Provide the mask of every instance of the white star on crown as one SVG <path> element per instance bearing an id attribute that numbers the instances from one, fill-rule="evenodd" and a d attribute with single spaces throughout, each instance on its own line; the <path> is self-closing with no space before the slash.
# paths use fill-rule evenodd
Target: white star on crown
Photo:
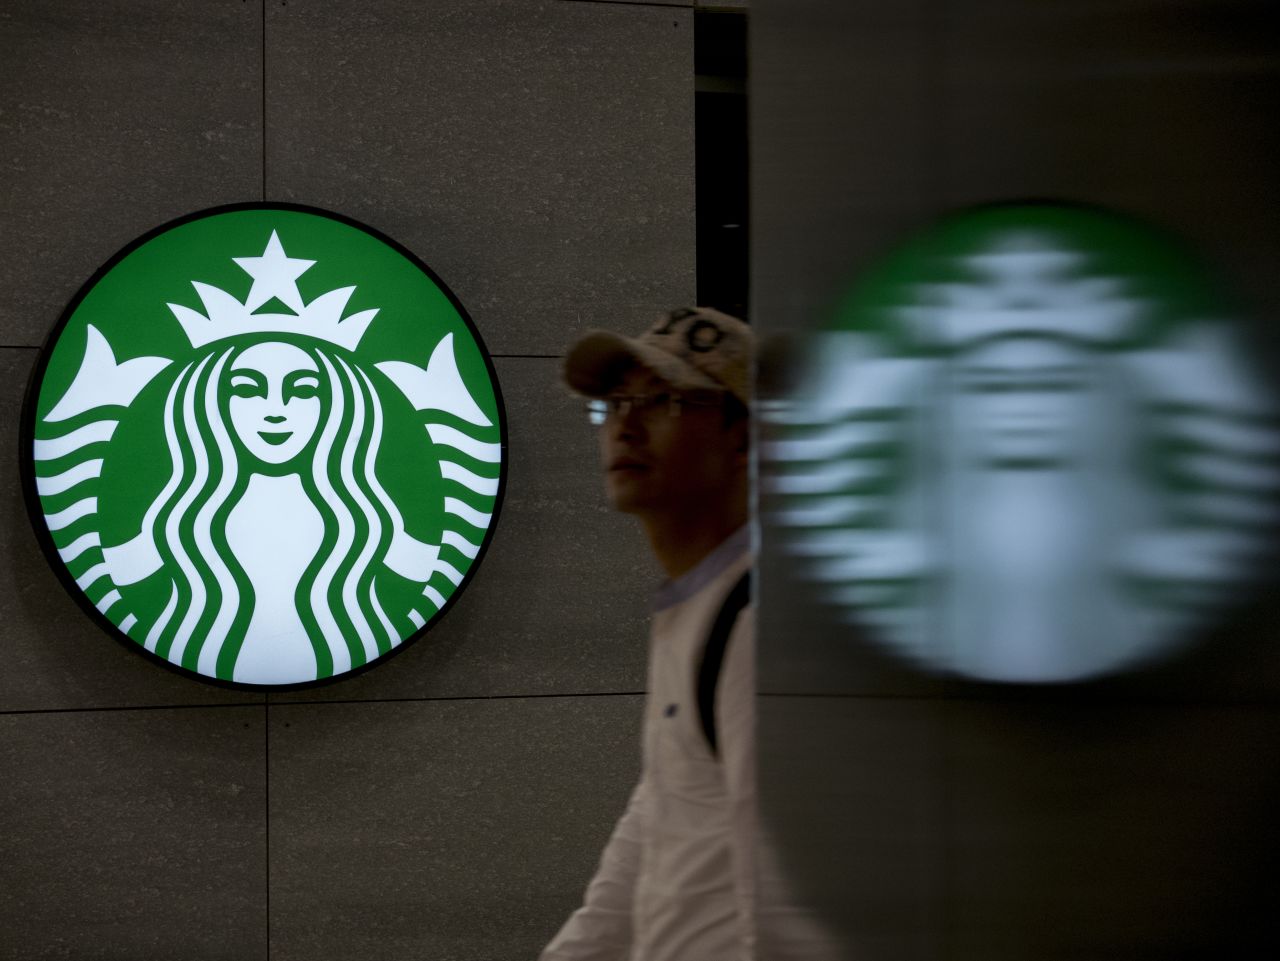
<path id="1" fill-rule="evenodd" d="M 237 257 L 232 259 L 254 279 L 244 304 L 222 289 L 196 281 L 191 281 L 205 309 L 205 314 L 178 304 L 167 304 L 195 349 L 232 336 L 269 333 L 287 333 L 324 340 L 353 352 L 380 308 L 362 311 L 343 319 L 342 314 L 356 288 L 352 286 L 331 290 L 305 305 L 297 287 L 297 278 L 312 266 L 316 261 L 288 257 L 275 230 L 260 257 Z M 274 298 L 294 313 L 253 313 Z"/>

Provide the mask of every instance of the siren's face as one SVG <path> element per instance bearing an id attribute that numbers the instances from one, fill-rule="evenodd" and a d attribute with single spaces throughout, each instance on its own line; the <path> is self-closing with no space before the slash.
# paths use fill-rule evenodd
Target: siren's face
<path id="1" fill-rule="evenodd" d="M 961 438 L 963 448 L 985 465 L 1015 467 L 1054 467 L 1077 461 L 1083 452 L 1083 439 L 1089 428 L 1090 402 L 1094 373 L 1085 350 L 1065 342 L 1046 338 L 1012 338 L 991 341 L 965 354 L 956 368 L 957 387 L 953 421 L 955 430 L 969 436 Z"/>
<path id="2" fill-rule="evenodd" d="M 305 449 L 316 432 L 321 416 L 320 375 L 316 362 L 299 347 L 281 342 L 267 342 L 254 345 L 243 351 L 232 363 L 226 376 L 230 394 L 229 413 L 234 432 L 251 455 L 266 464 L 283 465 L 291 461 Z"/>

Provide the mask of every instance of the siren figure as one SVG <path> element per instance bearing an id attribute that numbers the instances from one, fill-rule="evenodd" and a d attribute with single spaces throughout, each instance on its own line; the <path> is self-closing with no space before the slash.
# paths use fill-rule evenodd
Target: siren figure
<path id="1" fill-rule="evenodd" d="M 165 401 L 164 425 L 171 465 L 169 480 L 146 512 L 138 538 L 103 552 L 116 584 L 129 584 L 160 569 L 179 571 L 168 604 L 147 632 L 146 648 L 207 675 L 272 684 L 300 676 L 325 677 L 364 663 L 398 643 L 399 637 L 377 596 L 375 561 L 385 561 L 394 537 L 407 539 L 400 512 L 377 479 L 375 469 L 382 432 L 382 405 L 368 375 L 326 346 L 260 340 L 247 346 L 222 346 L 189 363 L 176 377 Z M 397 545 L 429 566 L 435 553 L 425 544 Z"/>
<path id="2" fill-rule="evenodd" d="M 494 426 L 470 395 L 457 369 L 451 332 L 441 337 L 425 370 L 399 360 L 380 363 L 371 377 L 354 352 L 378 309 L 342 316 L 355 287 L 339 288 L 304 304 L 295 281 L 314 262 L 287 257 L 274 230 L 262 257 L 234 258 L 254 279 L 245 303 L 211 285 L 193 282 L 205 311 L 168 304 L 196 353 L 184 362 L 148 357 L 117 363 L 111 345 L 90 325 L 81 370 L 46 420 L 63 421 L 109 405 L 129 406 L 152 378 L 169 371 L 161 424 L 167 453 L 167 477 L 140 519 L 137 532 L 121 543 L 101 544 L 102 562 L 90 572 L 96 582 L 107 576 L 112 589 L 102 604 L 120 604 L 120 590 L 155 578 L 167 600 L 159 610 L 131 609 L 120 623 L 151 652 L 206 676 L 257 684 L 294 683 L 342 674 L 389 651 L 426 620 L 417 609 L 388 611 L 378 590 L 388 571 L 422 586 L 419 600 L 442 608 L 446 598 L 430 582 L 437 574 L 457 587 L 463 575 L 441 555 L 441 544 L 427 544 L 408 533 L 401 510 L 377 476 L 385 415 L 377 379 L 395 384 L 415 410 L 436 409 L 483 429 Z M 443 511 L 482 531 L 491 518 L 459 498 L 443 496 L 449 483 L 491 497 L 498 483 L 449 461 L 441 461 Z M 500 460 L 500 445 L 483 442 L 450 425 L 426 425 L 431 441 L 493 465 Z M 446 526 L 442 536 L 446 550 L 474 559 L 479 546 Z M 98 534 L 83 537 L 74 551 L 97 550 Z M 290 311 L 267 312 L 276 300 Z"/>
<path id="3" fill-rule="evenodd" d="M 1144 237 L 1084 212 L 995 209 L 957 227 L 957 250 L 928 246 L 857 303 L 856 323 L 819 337 L 812 387 L 778 407 L 779 441 L 771 446 L 768 484 L 779 500 L 776 522 L 788 530 L 786 550 L 803 558 L 805 573 L 850 620 L 924 665 L 990 681 L 1074 681 L 1147 660 L 1224 604 L 1267 550 L 1267 525 L 1274 523 L 1275 473 L 1257 469 L 1259 454 L 1276 448 L 1272 400 L 1219 321 L 1171 281 Z"/>
<path id="4" fill-rule="evenodd" d="M 938 459 L 929 481 L 938 513 L 933 524 L 949 577 L 936 588 L 929 637 L 941 647 L 929 653 L 965 674 L 998 680 L 1080 677 L 1109 664 L 1137 657 L 1159 642 L 1156 618 L 1139 616 L 1125 596 L 1114 564 L 1128 538 L 1158 520 L 1145 511 L 1140 480 L 1126 469 L 1126 455 L 1136 447 L 1135 426 L 1126 414 L 1123 374 L 1107 347 L 1136 312 L 1133 302 L 1113 293 L 1069 303 L 1070 326 L 1052 323 L 1085 259 L 1043 237 L 1014 234 L 971 258 L 988 269 L 974 281 L 991 289 L 980 309 L 990 320 L 1008 312 L 988 329 L 946 331 L 951 356 L 939 372 L 933 439 Z M 954 292 L 934 306 L 941 316 L 965 315 Z"/>

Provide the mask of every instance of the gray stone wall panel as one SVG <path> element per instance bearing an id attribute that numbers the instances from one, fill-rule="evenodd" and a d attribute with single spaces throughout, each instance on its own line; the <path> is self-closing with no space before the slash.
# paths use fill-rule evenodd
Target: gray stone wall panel
<path id="1" fill-rule="evenodd" d="M 1275 954 L 1276 932 L 1273 908 L 1279 887 L 1273 869 L 1280 842 L 1274 814 L 1280 795 L 1280 776 L 1269 757 L 1280 731 L 1280 719 L 1272 705 L 1183 705 L 989 702 L 978 700 L 936 706 L 943 738 L 948 808 L 946 914 L 943 921 L 947 957 L 1045 958 L 1052 957 L 1261 957 Z"/>
<path id="2" fill-rule="evenodd" d="M 9 959 L 183 959 L 187 961 L 254 961 L 266 958 L 266 821 L 263 711 L 262 707 L 0 715 L 0 874 L 0 956 Z"/>
<path id="3" fill-rule="evenodd" d="M 447 959 L 454 961 L 515 961 L 534 957 L 576 905 L 638 773 L 640 698 L 489 699 L 437 702 L 274 706 L 270 709 L 271 831 L 271 957 L 276 961 Z"/>
<path id="4" fill-rule="evenodd" d="M 570 332 L 601 324 L 643 328 L 663 309 L 690 301 L 694 294 L 692 12 L 658 7 L 491 0 L 409 6 L 390 0 L 353 5 L 269 4 L 267 31 L 267 196 L 327 207 L 368 222 L 405 244 L 435 269 L 471 312 L 490 350 L 500 354 L 559 354 Z"/>
<path id="5" fill-rule="evenodd" d="M 0 145 L 0 344 L 38 346 L 80 285 L 120 248 L 150 228 L 191 211 L 219 204 L 258 199 L 261 193 L 261 3 L 135 0 L 52 4 L 20 0 L 0 10 Z"/>
<path id="6" fill-rule="evenodd" d="M 761 926 L 761 957 L 866 958 L 924 961 L 948 958 L 941 939 L 946 868 L 935 853 L 946 844 L 942 721 L 932 701 L 907 698 L 873 698 L 765 696 L 760 699 L 757 723 L 760 757 L 767 762 L 759 781 L 762 833 L 777 849 L 778 870 L 761 881 L 762 919 L 778 917 L 777 902 L 796 904 L 817 912 L 800 923 Z M 821 945 L 842 944 L 845 952 L 801 954 L 797 949 L 807 938 Z"/>

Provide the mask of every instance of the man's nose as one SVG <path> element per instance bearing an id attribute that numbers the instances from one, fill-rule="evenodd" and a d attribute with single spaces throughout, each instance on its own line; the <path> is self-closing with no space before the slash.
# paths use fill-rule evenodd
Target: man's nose
<path id="1" fill-rule="evenodd" d="M 610 416 L 609 421 L 611 429 L 615 437 L 632 437 L 642 435 L 644 428 L 644 415 L 634 404 L 624 403 L 619 410 Z"/>
<path id="2" fill-rule="evenodd" d="M 268 415 L 264 418 L 267 422 L 274 423 L 279 423 L 283 422 L 287 419 L 285 415 Z"/>

